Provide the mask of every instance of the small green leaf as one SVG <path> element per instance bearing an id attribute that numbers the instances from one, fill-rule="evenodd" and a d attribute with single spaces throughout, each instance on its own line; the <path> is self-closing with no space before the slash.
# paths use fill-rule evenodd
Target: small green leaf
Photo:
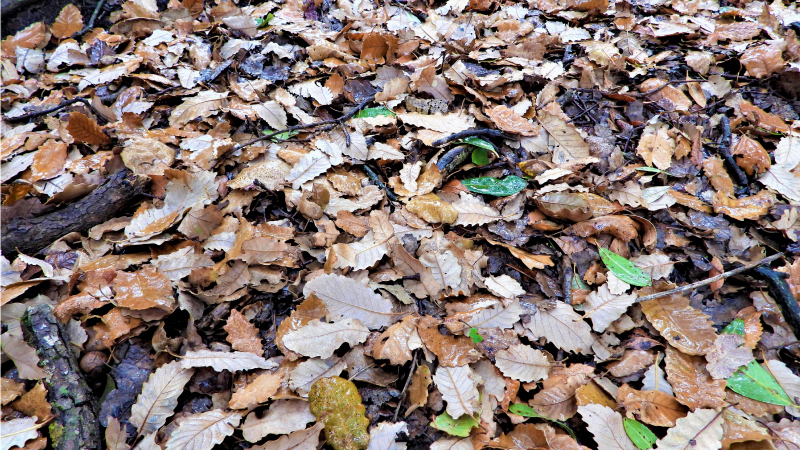
<path id="1" fill-rule="evenodd" d="M 472 161 L 475 164 L 479 166 L 483 166 L 488 164 L 490 162 L 487 149 L 482 148 L 477 148 L 473 150 L 471 155 Z"/>
<path id="2" fill-rule="evenodd" d="M 268 25 L 270 21 L 274 18 L 274 14 L 270 13 L 264 18 L 255 18 L 256 23 L 258 28 L 264 27 Z"/>
<path id="3" fill-rule="evenodd" d="M 462 180 L 463 185 L 473 192 L 497 196 L 509 196 L 517 193 L 527 186 L 527 182 L 521 178 L 511 175 L 502 180 L 492 177 L 481 177 Z"/>
<path id="4" fill-rule="evenodd" d="M 300 131 L 287 131 L 275 135 L 270 137 L 270 140 L 274 138 L 276 142 L 280 140 L 284 140 L 289 139 L 294 136 L 300 133 L 298 132 Z M 262 131 L 263 134 L 269 134 L 275 131 L 267 129 Z"/>
<path id="5" fill-rule="evenodd" d="M 754 360 L 750 362 L 747 366 L 741 368 L 727 380 L 727 387 L 739 394 L 749 398 L 767 403 L 785 406 L 793 406 L 792 401 L 775 378 Z"/>
<path id="6" fill-rule="evenodd" d="M 515 403 L 510 405 L 508 409 L 511 413 L 525 417 L 540 418 L 544 417 L 537 413 L 534 409 L 527 405 L 520 403 Z"/>
<path id="7" fill-rule="evenodd" d="M 599 253 L 604 263 L 613 274 L 626 283 L 637 286 L 651 286 L 651 281 L 650 277 L 628 260 L 617 254 L 599 246 Z"/>
<path id="8" fill-rule="evenodd" d="M 458 419 L 454 419 L 446 412 L 436 417 L 433 423 L 435 428 L 454 436 L 465 437 L 469 436 L 471 429 L 478 426 L 479 422 L 474 418 L 465 414 Z"/>
<path id="9" fill-rule="evenodd" d="M 468 137 L 459 142 L 467 144 L 490 151 L 494 152 L 495 148 L 493 144 L 486 140 L 475 137 Z"/>
<path id="10" fill-rule="evenodd" d="M 729 324 L 729 325 L 724 328 L 723 333 L 730 334 L 735 334 L 743 336 L 745 335 L 744 326 L 744 319 L 736 319 Z"/>
<path id="11" fill-rule="evenodd" d="M 372 118 L 380 116 L 395 116 L 395 113 L 390 110 L 387 107 L 381 106 L 379 107 L 365 108 L 358 112 L 354 117 L 357 118 Z"/>
<path id="12" fill-rule="evenodd" d="M 472 340 L 474 343 L 478 343 L 483 342 L 484 339 L 477 329 L 478 328 L 472 327 L 469 331 L 469 336 Z"/>
<path id="13" fill-rule="evenodd" d="M 625 417 L 623 423 L 625 431 L 634 444 L 641 450 L 650 450 L 657 440 L 657 436 L 646 426 L 637 420 Z"/>
<path id="14" fill-rule="evenodd" d="M 647 172 L 656 173 L 661 173 L 669 175 L 669 173 L 663 170 L 652 167 L 648 167 L 644 166 L 642 167 L 636 168 L 636 170 Z"/>

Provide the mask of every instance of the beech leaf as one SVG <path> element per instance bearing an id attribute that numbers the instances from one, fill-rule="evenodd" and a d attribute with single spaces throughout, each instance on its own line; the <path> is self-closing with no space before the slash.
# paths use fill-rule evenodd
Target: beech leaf
<path id="1" fill-rule="evenodd" d="M 221 443 L 227 436 L 231 436 L 243 417 L 237 412 L 226 412 L 222 410 L 216 409 L 206 412 L 187 416 L 181 419 L 167 441 L 166 450 L 210 450 L 216 445 Z"/>
<path id="2" fill-rule="evenodd" d="M 390 301 L 385 299 L 370 289 L 350 278 L 339 275 L 332 274 L 318 277 L 307 283 L 303 290 L 304 295 L 308 296 L 313 293 L 324 303 L 328 310 L 330 319 L 335 321 L 345 318 L 358 319 L 362 324 L 370 329 L 378 329 L 388 326 L 393 322 L 392 305 Z"/>
<path id="3" fill-rule="evenodd" d="M 495 356 L 496 364 L 497 368 L 507 377 L 524 382 L 540 381 L 547 378 L 550 367 L 550 364 L 545 353 L 523 344 L 516 344 L 504 350 L 497 352 Z"/>
<path id="4" fill-rule="evenodd" d="M 478 409 L 478 392 L 475 385 L 472 371 L 467 365 L 455 367 L 448 367 L 440 366 L 437 370 L 433 377 L 434 383 L 442 394 L 443 400 L 447 402 L 447 413 L 456 420 L 463 415 L 472 416 Z"/>
<path id="5" fill-rule="evenodd" d="M 185 369 L 197 367 L 210 367 L 219 372 L 226 370 L 233 372 L 246 370 L 261 369 L 271 369 L 277 366 L 275 362 L 266 360 L 262 357 L 246 352 L 218 352 L 207 350 L 200 350 L 196 351 L 187 351 L 181 360 L 181 366 Z"/>
<path id="6" fill-rule="evenodd" d="M 592 435 L 599 448 L 606 450 L 635 450 L 638 448 L 629 437 L 623 424 L 623 417 L 618 413 L 609 407 L 595 404 L 591 404 L 578 407 L 578 412 L 582 417 Z"/>
<path id="7" fill-rule="evenodd" d="M 683 418 L 677 420 L 677 424 L 668 430 L 665 437 L 657 441 L 656 450 L 684 450 L 688 448 L 695 450 L 717 450 L 722 447 L 723 425 L 722 413 L 708 409 L 698 409 Z"/>
<path id="8" fill-rule="evenodd" d="M 326 323 L 316 320 L 310 322 L 298 330 L 287 333 L 283 338 L 283 343 L 285 347 L 304 356 L 328 358 L 342 345 L 346 343 L 352 347 L 365 341 L 369 334 L 369 330 L 356 319 L 346 319 L 332 323 Z"/>
<path id="9" fill-rule="evenodd" d="M 151 374 L 147 382 L 143 385 L 142 390 L 131 409 L 130 423 L 137 427 L 140 434 L 144 435 L 156 432 L 165 424 L 167 419 L 172 415 L 178 403 L 178 398 L 183 392 L 184 387 L 193 375 L 194 370 L 183 368 L 181 362 L 175 361 L 161 367 Z"/>

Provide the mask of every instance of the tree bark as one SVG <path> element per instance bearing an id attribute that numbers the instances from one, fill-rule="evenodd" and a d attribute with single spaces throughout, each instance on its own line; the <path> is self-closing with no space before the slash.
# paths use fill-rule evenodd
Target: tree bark
<path id="1" fill-rule="evenodd" d="M 10 260 L 18 253 L 35 254 L 41 251 L 58 239 L 71 232 L 85 232 L 90 228 L 118 215 L 121 210 L 131 205 L 144 188 L 145 182 L 131 174 L 126 169 L 109 177 L 107 181 L 85 197 L 61 209 L 36 217 L 15 217 L 6 225 L 2 225 L 2 254 Z"/>
<path id="2" fill-rule="evenodd" d="M 66 334 L 54 316 L 50 305 L 38 305 L 27 310 L 21 320 L 24 336 L 27 342 L 35 348 L 40 359 L 39 366 L 43 368 L 47 375 L 44 381 L 47 391 L 47 398 L 56 417 L 53 423 L 49 424 L 49 432 L 53 448 L 57 450 L 98 450 L 102 448 L 100 428 L 96 415 L 96 402 L 80 371 L 76 357 L 72 351 Z"/>

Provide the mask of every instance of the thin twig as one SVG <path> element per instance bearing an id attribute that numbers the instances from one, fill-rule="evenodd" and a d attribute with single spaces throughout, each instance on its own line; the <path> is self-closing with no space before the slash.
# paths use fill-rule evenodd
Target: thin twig
<path id="1" fill-rule="evenodd" d="M 436 147 L 444 145 L 451 142 L 469 137 L 484 136 L 489 136 L 512 140 L 516 138 L 509 136 L 498 130 L 485 128 L 487 129 L 476 129 L 459 132 L 437 140 L 432 143 L 432 146 Z"/>
<path id="2" fill-rule="evenodd" d="M 404 396 L 410 384 L 416 365 L 417 357 L 417 353 L 415 352 L 407 379 L 403 389 L 401 392 L 396 410 L 393 418 L 393 422 L 396 422 L 399 416 L 399 412 L 401 407 L 403 403 Z"/>
<path id="3" fill-rule="evenodd" d="M 637 302 L 645 301 L 690 291 L 696 288 L 708 285 L 714 282 L 752 269 L 761 265 L 766 264 L 781 258 L 785 255 L 778 253 L 777 254 L 764 258 L 756 262 L 745 265 L 704 280 L 687 285 L 674 289 L 653 294 L 638 298 Z"/>
<path id="4" fill-rule="evenodd" d="M 722 115 L 720 123 L 722 128 L 722 133 L 721 140 L 718 151 L 725 161 L 729 168 L 735 175 L 739 184 L 746 188 L 749 184 L 747 177 L 735 161 L 731 153 L 730 147 L 732 143 L 731 130 L 728 118 L 724 115 Z"/>
<path id="5" fill-rule="evenodd" d="M 93 28 L 101 10 L 105 4 L 106 0 L 99 0 L 90 18 L 88 23 L 82 29 L 72 36 L 73 38 L 77 38 L 82 36 L 88 32 Z"/>
<path id="6" fill-rule="evenodd" d="M 244 143 L 234 146 L 231 151 L 236 151 L 255 143 L 267 140 L 278 134 L 294 131 L 304 130 L 329 125 L 337 125 L 347 121 L 355 115 L 369 103 L 374 100 L 375 93 L 364 100 L 346 114 L 338 118 L 325 120 L 308 124 L 295 125 L 284 129 L 271 132 L 263 136 L 256 138 Z"/>
<path id="7" fill-rule="evenodd" d="M 591 107 L 587 109 L 585 109 L 579 114 L 568 121 L 567 123 L 571 123 L 577 120 L 590 112 L 600 106 L 600 103 L 597 103 Z"/>
<path id="8" fill-rule="evenodd" d="M 81 97 L 77 97 L 72 99 L 64 101 L 57 105 L 44 110 L 27 113 L 20 116 L 12 117 L 5 117 L 4 120 L 9 123 L 23 122 L 24 121 L 42 116 L 47 115 L 53 112 L 56 112 L 66 107 L 76 103 L 83 103 L 94 110 L 89 100 Z"/>

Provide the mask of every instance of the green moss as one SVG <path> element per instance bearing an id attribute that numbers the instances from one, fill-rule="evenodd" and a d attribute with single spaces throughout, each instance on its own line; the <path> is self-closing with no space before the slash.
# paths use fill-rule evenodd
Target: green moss
<path id="1" fill-rule="evenodd" d="M 327 442 L 336 450 L 362 450 L 367 448 L 369 440 L 367 429 L 369 421 L 365 416 L 365 408 L 356 387 L 351 381 L 338 377 L 320 378 L 314 382 L 309 393 L 310 410 L 317 418 L 323 422 Z"/>
<path id="2" fill-rule="evenodd" d="M 49 435 L 53 448 L 57 447 L 65 431 L 63 426 L 57 423 L 53 422 L 48 427 Z"/>

